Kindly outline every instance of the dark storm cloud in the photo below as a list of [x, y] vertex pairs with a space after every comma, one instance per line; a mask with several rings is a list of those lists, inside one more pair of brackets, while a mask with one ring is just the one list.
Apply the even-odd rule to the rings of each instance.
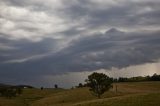
[[90, 1], [77, 0], [79, 1], [67, 7], [67, 8], [65, 11], [70, 18], [74, 20], [77, 19], [86, 18], [86, 22], [85, 25], [91, 27], [97, 28], [98, 26], [100, 27], [104, 26], [127, 27], [141, 26], [139, 27], [146, 25], [153, 25], [158, 24], [159, 26], [159, 22], [160, 14], [159, 15], [160, 8], [159, 6], [160, 2], [155, 0], [153, 1], [145, 1], [147, 2], [141, 1], [137, 2], [131, 1], [120, 2], [119, 4], [111, 6], [109, 5], [105, 7], [98, 7], [98, 5], [94, 4]]
[[[126, 67], [132, 65], [134, 65], [157, 61], [160, 57], [160, 49], [159, 51], [160, 45], [160, 35], [159, 37], [160, 32], [152, 32], [144, 33], [140, 32], [134, 33], [128, 33], [116, 30], [117, 29], [111, 29], [105, 33], [101, 33], [79, 39], [72, 42], [72, 45], [64, 49], [57, 53], [51, 54], [48, 56], [36, 59], [32, 59], [29, 61], [22, 62], [16, 63], [7, 63], [1, 64], [0, 68], [6, 71], [3, 72], [2, 70], [1, 75], [7, 74], [8, 72], [12, 73], [11, 76], [17, 75], [17, 73], [20, 75], [27, 74], [25, 75], [30, 75], [30, 77], [37, 75], [37, 73], [40, 75], [58, 74], [70, 72], [84, 71], [102, 69], [100, 68], [109, 69], [115, 67], [121, 68]], [[35, 48], [36, 47], [40, 49], [44, 49], [46, 44], [41, 42], [36, 46], [35, 44]], [[38, 45], [42, 43], [44, 45], [39, 47], [38, 46]], [[24, 48], [26, 49], [26, 51], [30, 49]], [[32, 47], [31, 50], [34, 50]], [[36, 49], [35, 49], [36, 52], [38, 50]]]
[[[127, 33], [121, 34], [123, 33], [115, 30], [116, 32], [109, 33], [87, 37], [78, 40], [78, 41], [72, 44], [74, 45], [62, 51], [62, 55], [60, 55], [60, 59], [56, 60], [61, 60], [62, 64], [68, 64], [69, 68], [65, 66], [65, 70], [70, 70], [70, 72], [73, 68], [73, 71], [88, 70], [95, 70], [101, 68], [105, 68], [118, 67], [120, 68], [125, 67], [130, 65], [143, 64], [141, 63], [151, 62], [159, 58], [160, 54], [159, 56], [160, 51], [158, 49], [160, 48], [158, 40], [159, 41], [160, 40], [159, 33], [149, 33], [151, 34], [143, 33], [136, 33], [140, 35], [138, 37], [134, 36], [134, 33]], [[63, 62], [63, 56], [65, 57]], [[154, 51], [154, 53], [152, 49], [156, 50]]]
[[[11, 40], [4, 38], [0, 38], [0, 41], [2, 41], [0, 44], [0, 49], [1, 53], [0, 51], [1, 57], [2, 57], [5, 58], [6, 56], [6, 61], [12, 60], [16, 59], [14, 60], [22, 59], [20, 58], [24, 59], [29, 57], [33, 57], [37, 55], [41, 55], [55, 51], [57, 45], [58, 40], [51, 39], [47, 38], [42, 40], [42, 41], [37, 42], [33, 42], [28, 40], [23, 39], [19, 40]], [[5, 46], [6, 48], [4, 51], [1, 47], [1, 46]], [[2, 63], [6, 62], [1, 59], [0, 62]], [[4, 55], [4, 57], [2, 56]]]
[[0, 3], [0, 71], [0, 80], [7, 79], [32, 79], [49, 75], [55, 75], [70, 72], [74, 72], [91, 71], [101, 69], [109, 69], [113, 67], [119, 68], [151, 62], [156, 62], [160, 57], [160, 11], [160, 1], [156, 0], [151, 1], [147, 0], [136, 1], [134, 0], [99, 0], [101, 1], [93, 0], [42, 0], [1, 0]]

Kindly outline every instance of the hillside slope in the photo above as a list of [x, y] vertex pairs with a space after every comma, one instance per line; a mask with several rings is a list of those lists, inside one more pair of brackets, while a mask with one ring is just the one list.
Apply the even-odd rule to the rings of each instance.
[[[136, 106], [143, 106], [150, 106], [150, 105], [154, 106], [158, 106], [160, 103], [159, 104], [160, 96], [160, 82], [134, 82], [130, 83], [119, 83], [112, 85], [115, 87], [109, 91], [104, 94], [101, 99], [98, 99], [91, 94], [89, 90], [89, 88], [85, 88], [67, 89], [69, 90], [61, 89], [46, 89], [42, 90], [38, 89], [24, 89], [24, 90], [23, 94], [14, 98], [10, 99], [8, 99], [0, 97], [0, 106]], [[117, 93], [115, 90], [116, 85], [118, 89]]]
[[[82, 106], [80, 105], [88, 106], [100, 106], [101, 101], [108, 101], [108, 98], [111, 102], [112, 100], [114, 101], [115, 99], [119, 101], [122, 99], [120, 98], [129, 98], [133, 96], [133, 97], [137, 98], [140, 96], [153, 94], [154, 97], [154, 93], [158, 93], [160, 88], [160, 82], [133, 82], [131, 83], [120, 83], [116, 84], [118, 88], [118, 92], [116, 94], [115, 89], [115, 83], [113, 88], [114, 89], [112, 89], [104, 94], [100, 100], [95, 97], [89, 92], [88, 88], [79, 88], [71, 90], [69, 90], [61, 92], [58, 93], [37, 101], [33, 102], [32, 106], [45, 106], [43, 105], [50, 106], [70, 106], [75, 105]], [[94, 104], [90, 105], [90, 102], [93, 103]], [[131, 102], [134, 102], [134, 98], [133, 101]], [[89, 104], [86, 103], [88, 103], [89, 101]], [[97, 102], [97, 105], [96, 104]]]

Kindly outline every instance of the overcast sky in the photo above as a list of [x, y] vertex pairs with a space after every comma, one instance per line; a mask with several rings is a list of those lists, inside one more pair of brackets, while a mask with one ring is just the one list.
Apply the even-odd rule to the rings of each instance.
[[31, 84], [35, 86], [45, 86], [50, 87], [57, 83], [64, 87], [68, 87], [74, 85], [79, 82], [83, 82], [87, 76], [89, 74], [94, 71], [104, 72], [113, 77], [126, 76], [128, 77], [142, 75], [151, 75], [155, 73], [160, 73], [160, 0], [0, 0], [0, 83], [21, 84]]

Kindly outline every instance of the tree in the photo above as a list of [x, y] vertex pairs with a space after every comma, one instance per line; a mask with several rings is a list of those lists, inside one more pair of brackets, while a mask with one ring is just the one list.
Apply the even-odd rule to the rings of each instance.
[[160, 75], [157, 75], [156, 73], [154, 74], [153, 75], [151, 78], [152, 81], [160, 81]]
[[96, 72], [92, 73], [90, 76], [89, 74], [87, 81], [86, 79], [87, 85], [90, 87], [90, 91], [92, 91], [94, 95], [98, 97], [99, 99], [103, 93], [108, 90], [112, 87], [112, 79], [110, 78], [106, 75], [102, 73], [99, 73]]
[[22, 88], [18, 87], [16, 88], [16, 92], [18, 95], [22, 94], [23, 91]]
[[39, 89], [43, 90], [45, 88], [42, 87]]
[[58, 86], [58, 85], [56, 84], [54, 85], [57, 90]]
[[79, 83], [78, 88], [82, 88], [83, 86], [83, 84], [81, 83]]
[[0, 96], [9, 98], [14, 97], [17, 95], [20, 95], [22, 93], [22, 89], [18, 87], [4, 87], [0, 88]]

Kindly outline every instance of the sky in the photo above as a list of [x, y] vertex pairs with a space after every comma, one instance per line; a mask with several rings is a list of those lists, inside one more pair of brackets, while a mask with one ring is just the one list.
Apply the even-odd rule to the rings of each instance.
[[71, 87], [81, 82], [83, 83], [87, 76], [93, 72], [102, 72], [112, 77], [126, 77], [151, 75], [155, 73], [160, 73], [160, 0], [0, 0], [0, 83], [19, 84], [29, 84], [35, 86], [40, 86], [53, 87], [55, 83], [63, 87]]

